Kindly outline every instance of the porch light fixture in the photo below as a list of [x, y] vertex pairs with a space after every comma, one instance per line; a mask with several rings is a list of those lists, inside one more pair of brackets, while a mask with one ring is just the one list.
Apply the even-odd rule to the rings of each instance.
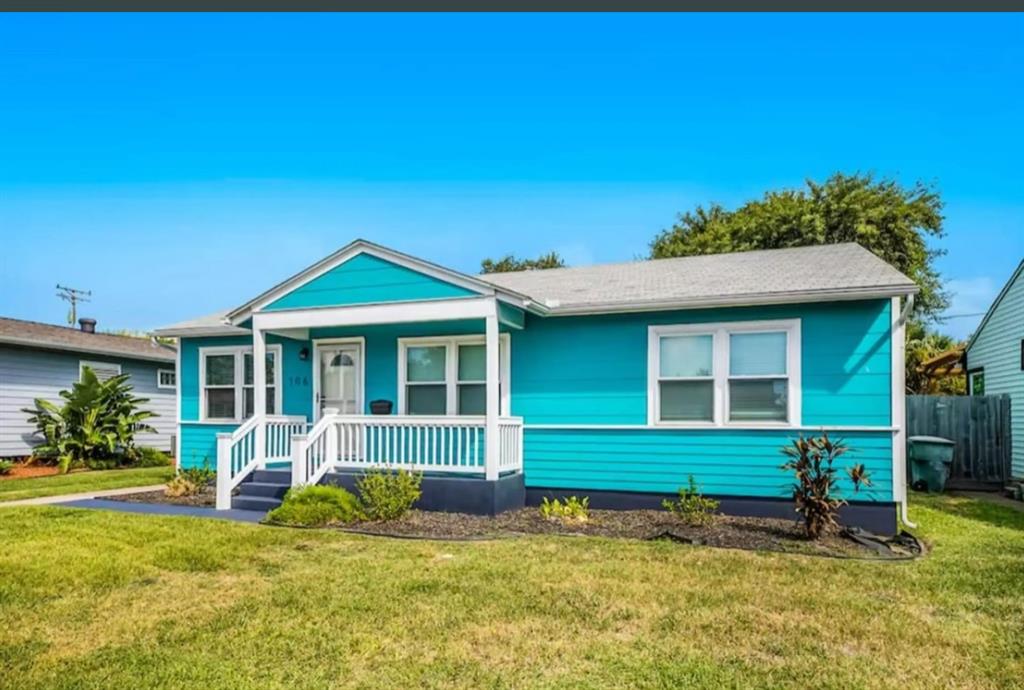
[[307, 361], [309, 357], [309, 347], [302, 347], [299, 352], [299, 357], [300, 361]]

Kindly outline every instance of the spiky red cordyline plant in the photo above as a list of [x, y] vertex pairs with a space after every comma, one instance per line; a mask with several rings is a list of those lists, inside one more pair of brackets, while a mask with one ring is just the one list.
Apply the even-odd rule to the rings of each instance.
[[[781, 469], [795, 473], [796, 481], [793, 487], [793, 494], [797, 512], [801, 514], [806, 535], [811, 539], [818, 539], [827, 529], [838, 526], [837, 518], [839, 509], [847, 503], [839, 494], [837, 475], [838, 471], [834, 466], [835, 461], [850, 450], [841, 439], [833, 443], [825, 432], [821, 437], [799, 438], [790, 445], [783, 447], [782, 451], [789, 459]], [[862, 486], [871, 486], [869, 475], [863, 464], [857, 464], [846, 471], [857, 493]]]

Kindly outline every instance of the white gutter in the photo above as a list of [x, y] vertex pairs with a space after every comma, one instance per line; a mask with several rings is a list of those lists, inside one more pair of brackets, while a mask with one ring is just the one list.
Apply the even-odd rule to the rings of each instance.
[[[901, 519], [904, 524], [911, 528], [917, 528], [916, 524], [909, 519], [908, 510], [907, 460], [905, 452], [900, 454], [902, 467], [899, 472], [899, 476], [902, 486], [900, 491]], [[914, 294], [909, 294], [905, 304], [894, 324], [894, 328], [899, 329], [903, 341], [899, 343], [899, 366], [905, 367], [905, 324], [915, 303]], [[907, 441], [906, 434], [906, 408], [904, 403], [902, 407], [903, 417], [899, 425], [903, 427], [902, 433], [897, 436], [906, 448]], [[906, 392], [905, 383], [905, 374], [899, 377], [902, 383], [900, 394], [905, 396]], [[897, 420], [893, 420], [894, 427]]]

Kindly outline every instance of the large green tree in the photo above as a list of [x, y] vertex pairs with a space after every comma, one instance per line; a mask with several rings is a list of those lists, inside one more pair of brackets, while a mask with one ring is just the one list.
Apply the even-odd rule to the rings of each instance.
[[943, 237], [942, 200], [934, 187], [920, 182], [908, 187], [892, 179], [876, 178], [872, 175], [835, 173], [821, 184], [807, 179], [803, 188], [768, 191], [760, 199], [749, 201], [733, 211], [714, 204], [680, 214], [675, 225], [659, 234], [650, 244], [650, 257], [659, 258], [849, 242], [857, 242], [904, 273], [920, 286], [915, 308], [917, 318], [929, 320], [948, 307], [948, 296], [944, 291], [933, 261], [944, 252], [928, 246], [928, 239]]
[[547, 254], [543, 254], [536, 259], [519, 259], [510, 254], [501, 258], [496, 261], [489, 258], [485, 259], [481, 262], [481, 272], [485, 274], [490, 273], [499, 273], [521, 271], [536, 269], [561, 268], [565, 266], [565, 261], [557, 252], [553, 251]]

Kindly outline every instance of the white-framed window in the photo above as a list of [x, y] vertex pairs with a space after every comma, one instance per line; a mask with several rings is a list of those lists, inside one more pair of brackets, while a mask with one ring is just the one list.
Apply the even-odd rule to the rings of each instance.
[[654, 425], [712, 427], [743, 426], [798, 426], [800, 422], [801, 399], [800, 384], [800, 320], [791, 320], [650, 326], [648, 337], [648, 423]]
[[174, 389], [176, 386], [176, 374], [174, 369], [157, 369], [157, 387], [160, 389]]
[[[201, 401], [200, 417], [202, 421], [239, 422], [252, 416], [254, 407], [252, 346], [218, 347], [199, 348], [199, 378], [201, 386]], [[268, 345], [266, 349], [267, 414], [277, 414], [281, 409], [281, 392], [280, 379], [281, 345]]]
[[984, 378], [984, 370], [981, 369], [968, 372], [968, 395], [975, 396], [981, 396], [985, 395]]
[[115, 376], [121, 375], [122, 371], [121, 365], [116, 363], [103, 362], [80, 360], [79, 365], [79, 382], [82, 378], [82, 372], [85, 367], [89, 367], [95, 374], [100, 381], [105, 381]]
[[[412, 338], [399, 338], [398, 367], [399, 389], [398, 414], [482, 416], [486, 413], [486, 356], [485, 337], [470, 335], [466, 336]], [[510, 414], [510, 388], [509, 384], [510, 340], [508, 334], [500, 334], [499, 339], [499, 384], [500, 414]]]

